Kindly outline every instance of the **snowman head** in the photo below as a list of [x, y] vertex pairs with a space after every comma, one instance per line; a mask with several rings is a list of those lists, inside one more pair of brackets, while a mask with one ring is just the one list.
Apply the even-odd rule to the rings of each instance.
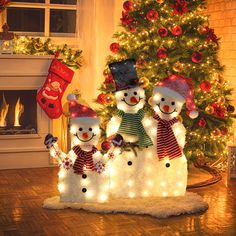
[[123, 90], [116, 92], [115, 94], [117, 106], [118, 109], [123, 111], [127, 113], [135, 113], [139, 110], [143, 108], [145, 104], [145, 92], [143, 88], [139, 87], [134, 87], [134, 88]]
[[76, 100], [75, 97], [70, 94], [69, 96], [68, 94], [69, 106], [69, 110], [71, 115], [70, 122], [70, 131], [72, 139], [72, 144], [75, 145], [85, 146], [94, 145], [96, 146], [99, 140], [100, 136], [99, 119], [98, 119], [96, 114], [91, 108], [84, 105], [79, 104]]
[[98, 143], [100, 136], [101, 131], [100, 133], [99, 123], [98, 119], [87, 117], [83, 117], [85, 118], [72, 118], [71, 121], [71, 125], [70, 132], [72, 136], [72, 143], [73, 145], [88, 146], [92, 145], [96, 146]]
[[118, 109], [119, 109], [127, 113], [135, 113], [144, 106], [145, 102], [145, 93], [143, 88], [138, 87], [138, 78], [136, 70], [136, 61], [133, 59], [127, 59], [127, 60], [116, 62], [109, 64], [109, 67], [116, 85], [116, 91], [115, 95]]
[[152, 103], [153, 108], [155, 112], [159, 115], [161, 119], [170, 120], [179, 115], [181, 111], [183, 104], [186, 103], [187, 113], [191, 118], [196, 118], [198, 115], [194, 101], [193, 92], [187, 80], [183, 77], [172, 75], [164, 80], [154, 87]]

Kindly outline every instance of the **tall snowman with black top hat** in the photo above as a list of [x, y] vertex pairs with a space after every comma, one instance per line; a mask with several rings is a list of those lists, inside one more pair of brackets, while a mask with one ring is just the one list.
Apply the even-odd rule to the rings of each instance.
[[155, 186], [157, 190], [157, 195], [165, 197], [170, 196], [181, 196], [185, 195], [187, 183], [187, 161], [183, 151], [185, 140], [186, 129], [183, 125], [177, 118], [181, 111], [185, 102], [186, 104], [187, 114], [192, 118], [196, 118], [198, 115], [194, 101], [193, 91], [189, 82], [186, 78], [176, 75], [172, 75], [159, 83], [154, 87], [152, 100], [152, 104], [155, 114], [154, 118], [156, 121], [155, 130], [156, 128], [156, 141], [155, 145], [156, 149], [156, 156], [159, 161], [156, 170], [159, 174], [155, 180]]
[[[110, 167], [111, 181], [111, 192], [114, 197], [138, 197], [148, 192], [144, 186], [145, 184], [145, 178], [143, 174], [147, 154], [149, 149], [153, 146], [153, 141], [149, 134], [148, 126], [151, 128], [150, 122], [143, 109], [146, 102], [145, 90], [141, 87], [139, 87], [138, 78], [135, 66], [136, 62], [132, 59], [111, 63], [109, 67], [116, 85], [115, 97], [118, 111], [116, 116], [113, 117], [108, 124], [106, 132], [108, 137], [116, 135], [113, 141], [116, 147], [115, 151], [115, 158], [109, 163]], [[137, 148], [136, 153], [129, 151], [124, 151], [119, 154], [119, 146], [129, 144], [135, 144]], [[154, 186], [150, 186], [146, 188], [151, 188]]]
[[[87, 202], [104, 202], [108, 201], [109, 195], [109, 174], [106, 167], [106, 160], [96, 147], [98, 143], [100, 136], [99, 120], [95, 112], [89, 107], [78, 103], [75, 96], [71, 94], [68, 98], [69, 102], [69, 110], [71, 115], [70, 122], [70, 129], [72, 146], [72, 150], [67, 155], [60, 150], [56, 144], [56, 140], [51, 137], [50, 135], [46, 137], [45, 143], [49, 149], [51, 154], [55, 156], [55, 158], [58, 154], [61, 161], [59, 175], [58, 187], [60, 194], [60, 201], [65, 202], [78, 202], [82, 203]], [[50, 140], [52, 140], [52, 145], [48, 144]]]

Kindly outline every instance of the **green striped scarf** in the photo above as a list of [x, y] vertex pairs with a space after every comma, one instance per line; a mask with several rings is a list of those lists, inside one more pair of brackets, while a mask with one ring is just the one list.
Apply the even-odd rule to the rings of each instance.
[[148, 135], [147, 134], [144, 128], [142, 123], [142, 119], [144, 118], [145, 113], [143, 109], [141, 109], [136, 113], [134, 114], [130, 113], [126, 113], [123, 111], [119, 110], [117, 115], [122, 118], [122, 120], [119, 128], [118, 133], [130, 135], [138, 136], [138, 145], [141, 149], [142, 148], [154, 145], [153, 144], [152, 141]]

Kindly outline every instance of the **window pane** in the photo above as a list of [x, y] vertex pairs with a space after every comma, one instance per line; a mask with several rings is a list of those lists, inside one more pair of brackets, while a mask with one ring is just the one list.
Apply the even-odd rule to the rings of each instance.
[[57, 4], [75, 4], [73, 5], [77, 4], [77, 0], [50, 0], [50, 3]]
[[37, 3], [45, 3], [45, 0], [14, 0], [11, 2], [24, 2]]
[[45, 10], [43, 9], [20, 8], [19, 8], [8, 8], [7, 11], [7, 22], [9, 26], [11, 31], [30, 32], [44, 32], [44, 20]]
[[76, 11], [74, 10], [65, 10], [51, 9], [50, 12], [50, 32], [57, 33], [75, 33], [76, 21]]

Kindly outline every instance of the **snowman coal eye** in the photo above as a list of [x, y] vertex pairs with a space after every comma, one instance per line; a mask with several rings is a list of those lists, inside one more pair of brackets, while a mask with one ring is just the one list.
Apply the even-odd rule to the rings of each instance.
[[161, 101], [165, 101], [165, 98], [161, 98]]
[[89, 131], [92, 131], [92, 128], [89, 128]]
[[132, 93], [135, 95], [137, 95], [137, 92]]
[[84, 128], [79, 128], [79, 131], [82, 131], [83, 129]]
[[175, 102], [171, 102], [171, 105], [175, 105]]
[[128, 93], [124, 93], [124, 96], [127, 97], [128, 95]]

